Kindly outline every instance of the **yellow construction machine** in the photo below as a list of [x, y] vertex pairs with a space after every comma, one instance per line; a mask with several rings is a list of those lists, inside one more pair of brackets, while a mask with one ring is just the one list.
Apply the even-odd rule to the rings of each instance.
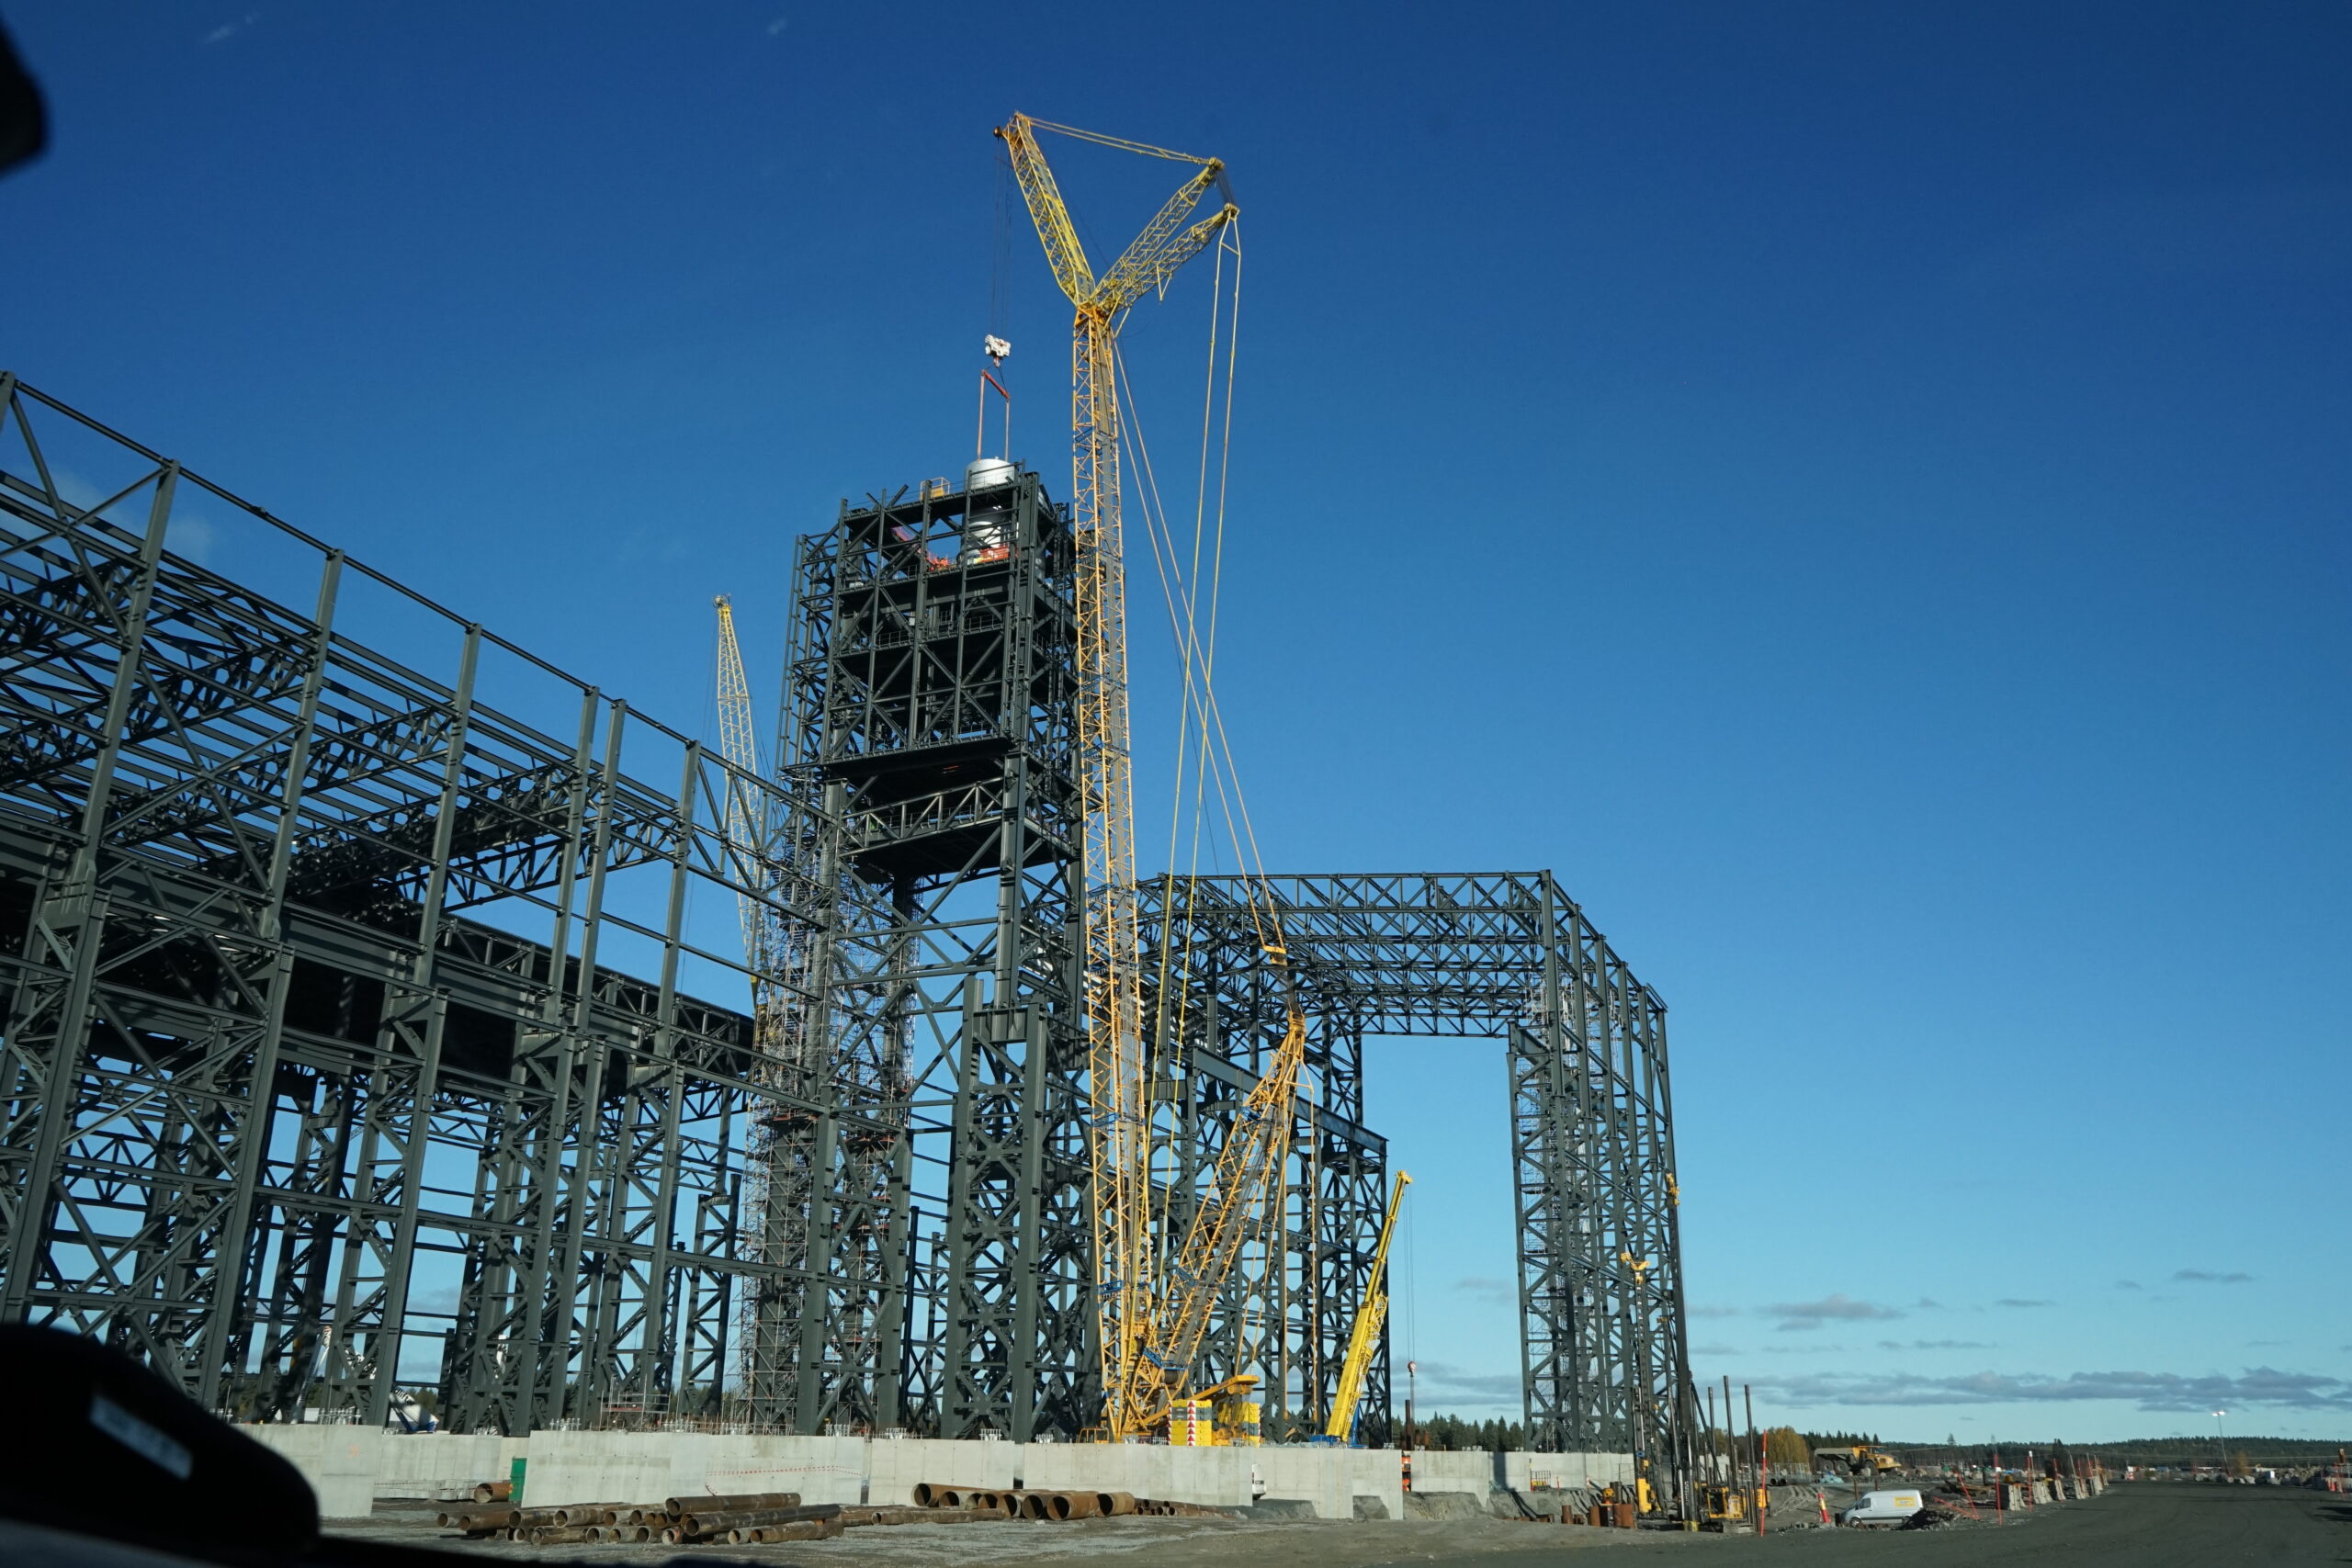
[[1835, 1465], [1842, 1468], [1850, 1476], [1883, 1476], [1899, 1472], [1903, 1467], [1901, 1461], [1893, 1456], [1864, 1445], [1855, 1445], [1849, 1447], [1816, 1448], [1812, 1451], [1815, 1466]]
[[1261, 1380], [1254, 1374], [1239, 1374], [1173, 1402], [1169, 1423], [1169, 1441], [1171, 1446], [1260, 1446], [1261, 1442], [1261, 1404], [1254, 1397]]
[[1351, 1442], [1364, 1381], [1386, 1316], [1388, 1303], [1385, 1268], [1393, 1235], [1406, 1190], [1413, 1179], [1400, 1169], [1394, 1187], [1367, 1281], [1365, 1300], [1357, 1314], [1323, 1439], [1340, 1444]]

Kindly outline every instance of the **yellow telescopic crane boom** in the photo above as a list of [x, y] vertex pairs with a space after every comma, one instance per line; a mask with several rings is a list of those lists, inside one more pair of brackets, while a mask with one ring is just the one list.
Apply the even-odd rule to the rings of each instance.
[[[1159, 290], [1238, 214], [1231, 201], [1202, 222], [1187, 224], [1205, 193], [1224, 184], [1222, 163], [1049, 125], [1016, 113], [998, 130], [1057, 283], [1073, 306], [1071, 511], [1077, 555], [1077, 717], [1083, 819], [1083, 919], [1096, 1278], [1106, 1426], [1116, 1438], [1144, 1430], [1129, 1397], [1154, 1322], [1148, 1077], [1141, 1028], [1126, 678], [1116, 335], [1123, 314], [1148, 293]], [[1035, 134], [1042, 127], [1115, 148], [1198, 166], [1107, 272], [1096, 276]]]
[[1407, 1187], [1412, 1183], [1409, 1175], [1399, 1170], [1378, 1241], [1364, 1300], [1354, 1323], [1325, 1435], [1338, 1443], [1350, 1441], [1365, 1379], [1388, 1309], [1385, 1268], [1394, 1231]]

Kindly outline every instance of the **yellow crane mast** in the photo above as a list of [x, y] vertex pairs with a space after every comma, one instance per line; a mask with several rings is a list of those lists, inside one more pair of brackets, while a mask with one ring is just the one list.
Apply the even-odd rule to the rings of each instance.
[[[1159, 1316], [1153, 1270], [1148, 1077], [1142, 1035], [1129, 747], [1116, 335], [1125, 313], [1207, 246], [1238, 211], [1228, 197], [1220, 211], [1187, 226], [1205, 193], [1225, 184], [1221, 162], [1040, 122], [1016, 113], [998, 130], [1057, 284], [1073, 306], [1071, 511], [1077, 554], [1077, 703], [1084, 840], [1083, 927], [1091, 1110], [1090, 1152], [1094, 1197], [1096, 1286], [1106, 1426], [1115, 1438], [1139, 1432], [1167, 1414], [1164, 1391], [1152, 1409], [1148, 1385], [1163, 1382], [1169, 1369], [1140, 1370], [1166, 1354], [1151, 1343]], [[1194, 165], [1197, 172], [1176, 191], [1110, 268], [1097, 277], [1035, 137], [1044, 128], [1116, 149]]]
[[1341, 1443], [1350, 1442], [1364, 1381], [1388, 1308], [1385, 1269], [1393, 1235], [1406, 1190], [1413, 1179], [1399, 1170], [1375, 1250], [1364, 1301], [1354, 1322], [1325, 1434], [1329, 1439]]

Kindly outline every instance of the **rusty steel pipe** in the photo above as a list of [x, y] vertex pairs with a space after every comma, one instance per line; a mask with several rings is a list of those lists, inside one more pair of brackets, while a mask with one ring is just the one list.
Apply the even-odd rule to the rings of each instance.
[[663, 1508], [673, 1518], [697, 1512], [719, 1512], [732, 1509], [796, 1507], [802, 1504], [800, 1493], [778, 1493], [673, 1496], [664, 1500]]

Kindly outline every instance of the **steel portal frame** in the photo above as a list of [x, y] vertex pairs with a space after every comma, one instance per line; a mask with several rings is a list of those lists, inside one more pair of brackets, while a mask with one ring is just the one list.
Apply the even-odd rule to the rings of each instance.
[[[1383, 1191], [1377, 1165], [1351, 1159], [1347, 1135], [1363, 1119], [1362, 1040], [1367, 1035], [1498, 1037], [1508, 1049], [1524, 1408], [1531, 1444], [1542, 1450], [1626, 1451], [1666, 1461], [1687, 1440], [1688, 1367], [1664, 1001], [1628, 969], [1547, 871], [1532, 873], [1274, 874], [1260, 902], [1277, 918], [1306, 1010], [1322, 1023], [1314, 1121], [1323, 1163], [1355, 1218], [1343, 1250], [1308, 1263], [1300, 1237], [1288, 1273], [1310, 1304], [1292, 1343], [1324, 1351], [1325, 1362], [1292, 1372], [1293, 1396], [1310, 1410], [1330, 1393], [1332, 1332], [1341, 1345], [1375, 1239]], [[1230, 1061], [1237, 1030], [1263, 1048], [1281, 1026], [1281, 1005], [1254, 983], [1259, 931], [1238, 877], [1166, 877], [1143, 885], [1146, 943], [1194, 997], [1215, 997], [1216, 1006], [1193, 1008], [1188, 1039]], [[1388, 1409], [1388, 1351], [1383, 1343], [1367, 1383], [1366, 1406]]]
[[[779, 779], [764, 781], [61, 403], [0, 376], [0, 1318], [57, 1322], [129, 1348], [209, 1405], [240, 1414], [386, 1419], [401, 1387], [432, 1387], [460, 1430], [667, 1419], [1074, 1436], [1094, 1415], [1083, 1034], [1078, 1006], [1069, 521], [1030, 474], [983, 502], [1006, 553], [988, 561], [962, 536], [974, 499], [941, 487], [872, 500], [800, 547]], [[1539, 1447], [1660, 1449], [1684, 1363], [1663, 1011], [1546, 874], [1277, 877], [1283, 924], [1314, 1021], [1309, 1081], [1274, 1229], [1246, 1258], [1205, 1351], [1205, 1371], [1261, 1365], [1274, 1434], [1313, 1423], [1328, 1402], [1379, 1226], [1387, 1151], [1363, 1122], [1366, 1034], [1498, 1035], [1510, 1053], [1527, 1415]], [[1148, 882], [1141, 890], [1151, 988], [1160, 1203], [1182, 1218], [1282, 1021], [1231, 881]], [[758, 992], [794, 1021], [779, 1031], [704, 996], [752, 997], [731, 932], [702, 946], [693, 928], [745, 894], [767, 903], [797, 955]], [[445, 643], [445, 672], [424, 674], [358, 640], [404, 615], [411, 641]], [[239, 570], [280, 596], [200, 565], [194, 546], [235, 525]], [[741, 855], [724, 832], [730, 798], [770, 827], [765, 855]], [[1385, 1347], [1368, 1387], [1366, 1437], [1385, 1432]], [[569, 735], [537, 728], [551, 695], [577, 716]]]

